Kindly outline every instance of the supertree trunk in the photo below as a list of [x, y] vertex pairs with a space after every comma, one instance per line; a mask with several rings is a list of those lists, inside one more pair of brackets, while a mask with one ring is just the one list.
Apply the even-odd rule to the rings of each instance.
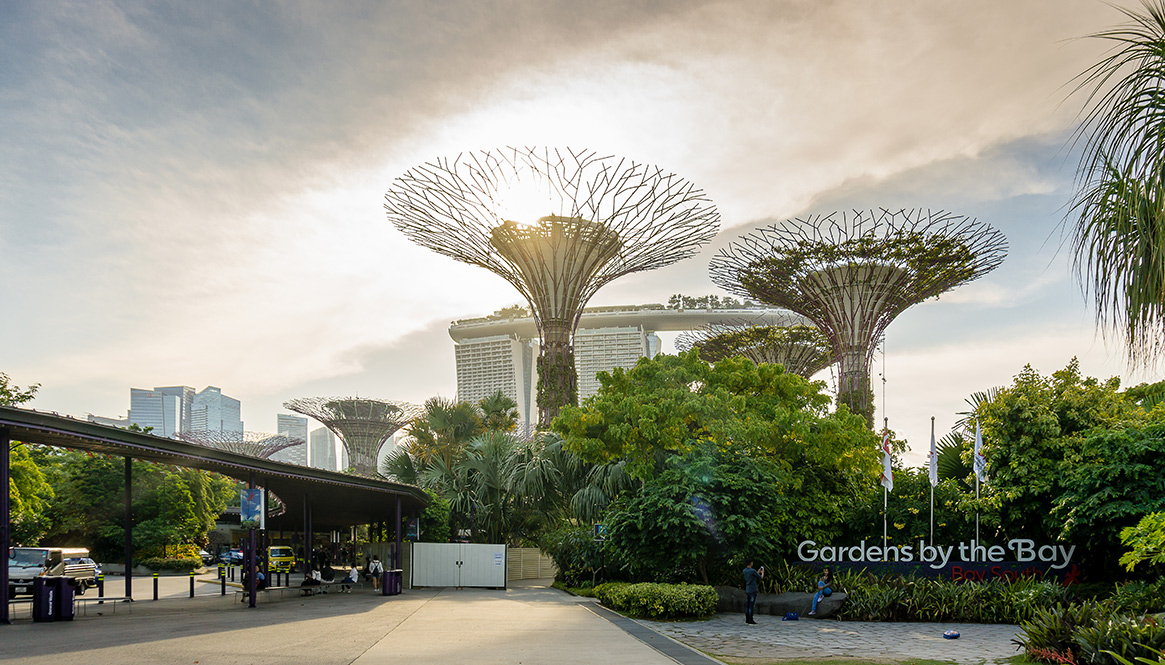
[[544, 322], [541, 327], [543, 340], [538, 361], [538, 389], [539, 423], [542, 428], [548, 428], [564, 406], [577, 405], [577, 373], [575, 365], [571, 335], [574, 328], [570, 323], [562, 321]]

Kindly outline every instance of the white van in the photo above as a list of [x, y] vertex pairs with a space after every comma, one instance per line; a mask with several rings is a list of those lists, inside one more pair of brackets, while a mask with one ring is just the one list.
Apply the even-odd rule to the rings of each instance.
[[38, 547], [14, 547], [9, 549], [8, 558], [9, 585], [8, 597], [12, 598], [19, 594], [31, 593], [34, 579], [40, 575], [73, 577], [77, 582], [77, 594], [83, 594], [86, 589], [96, 585], [97, 566], [89, 558], [89, 551], [83, 548]]

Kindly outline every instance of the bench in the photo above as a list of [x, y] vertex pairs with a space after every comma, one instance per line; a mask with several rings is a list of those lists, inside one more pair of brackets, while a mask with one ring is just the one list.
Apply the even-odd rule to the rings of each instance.
[[75, 607], [80, 606], [83, 610], [83, 616], [87, 616], [87, 609], [89, 605], [96, 603], [101, 604], [106, 602], [111, 603], [115, 614], [119, 603], [127, 603], [132, 614], [132, 607], [133, 599], [129, 597], [115, 597], [105, 596], [103, 597], [74, 597]]
[[[297, 590], [301, 587], [279, 586], [256, 589], [256, 593], [262, 593], [279, 592], [281, 596], [288, 591]], [[241, 587], [234, 590], [234, 598], [239, 599], [241, 595], [243, 599], [239, 602], [245, 602], [246, 598], [249, 594], [249, 590], [238, 585], [231, 585]]]

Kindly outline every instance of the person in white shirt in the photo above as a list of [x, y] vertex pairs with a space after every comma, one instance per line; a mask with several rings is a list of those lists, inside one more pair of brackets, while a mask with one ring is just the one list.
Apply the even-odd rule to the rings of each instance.
[[374, 590], [379, 590], [380, 588], [381, 577], [384, 571], [383, 565], [379, 560], [378, 556], [374, 555], [368, 567], [368, 571], [372, 578]]

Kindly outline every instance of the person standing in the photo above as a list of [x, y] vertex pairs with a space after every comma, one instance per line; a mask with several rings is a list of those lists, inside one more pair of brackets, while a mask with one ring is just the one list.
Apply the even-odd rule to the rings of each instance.
[[763, 565], [759, 570], [756, 569], [754, 560], [750, 560], [743, 571], [743, 575], [745, 580], [746, 602], [745, 619], [745, 624], [757, 624], [753, 617], [755, 605], [759, 590], [759, 583], [763, 579], [764, 571]]
[[383, 566], [377, 555], [374, 555], [368, 566], [368, 571], [372, 578], [374, 591], [378, 591], [380, 589], [381, 577], [384, 571]]

